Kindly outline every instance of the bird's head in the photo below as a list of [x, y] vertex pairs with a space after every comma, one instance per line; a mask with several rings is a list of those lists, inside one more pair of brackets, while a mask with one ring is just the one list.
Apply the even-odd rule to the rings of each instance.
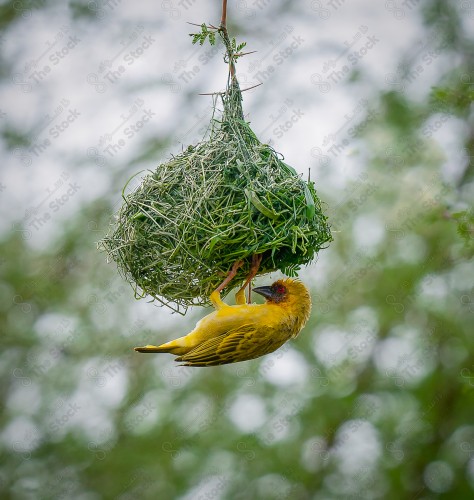
[[275, 281], [271, 286], [265, 286], [253, 288], [253, 291], [265, 297], [267, 303], [275, 304], [284, 308], [295, 318], [297, 323], [296, 328], [297, 333], [304, 325], [309, 317], [311, 309], [311, 299], [309, 291], [301, 281], [290, 278]]
[[308, 290], [302, 282], [298, 280], [288, 278], [278, 280], [270, 286], [264, 286], [253, 288], [253, 291], [263, 296], [268, 302], [277, 303], [297, 301], [302, 302], [310, 302], [310, 295]]
[[270, 286], [264, 286], [253, 288], [253, 291], [261, 295], [269, 302], [278, 303], [283, 302], [287, 300], [289, 296], [289, 292], [287, 280], [278, 280]]

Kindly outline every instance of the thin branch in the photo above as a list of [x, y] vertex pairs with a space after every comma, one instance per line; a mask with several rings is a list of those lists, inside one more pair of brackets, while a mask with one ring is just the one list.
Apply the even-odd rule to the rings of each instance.
[[[210, 24], [208, 25], [206, 25], [206, 27], [214, 30], [218, 30], [219, 28], [214, 26]], [[195, 26], [202, 27], [202, 23], [200, 24], [189, 22], [186, 23]]]
[[250, 52], [246, 52], [242, 53], [244, 52], [235, 53], [234, 56], [236, 57], [240, 57], [250, 54], [258, 52], [256, 51], [248, 51]]
[[223, 38], [226, 48], [229, 59], [229, 70], [232, 81], [235, 77], [235, 67], [232, 52], [230, 48], [230, 42], [226, 26], [227, 12], [227, 0], [223, 0], [222, 7], [222, 12], [221, 23], [219, 28], [222, 34]]
[[259, 83], [255, 85], [242, 90], [240, 91], [242, 92], [250, 90], [257, 87], [261, 85], [263, 85], [262, 81], [261, 83]]
[[197, 94], [200, 95], [225, 95], [226, 91], [221, 91], [219, 92], [202, 93]]
[[221, 27], [224, 29], [226, 29], [227, 8], [227, 0], [223, 0], [222, 10]]
[[[221, 91], [219, 92], [201, 93], [197, 94], [200, 95], [225, 95], [226, 93], [226, 91]], [[244, 92], [255, 88], [261, 85], [263, 85], [263, 83], [259, 83], [255, 85], [241, 90], [241, 92]]]

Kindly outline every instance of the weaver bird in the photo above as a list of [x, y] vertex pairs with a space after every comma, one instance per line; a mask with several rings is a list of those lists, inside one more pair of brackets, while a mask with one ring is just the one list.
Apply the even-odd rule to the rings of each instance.
[[[309, 292], [303, 283], [294, 279], [289, 278], [276, 281], [270, 286], [257, 287], [252, 290], [266, 298], [265, 304], [250, 304], [246, 302], [244, 290], [247, 283], [236, 293], [236, 305], [226, 305], [219, 296], [222, 285], [211, 294], [210, 299], [216, 310], [200, 320], [189, 334], [159, 346], [149, 345], [135, 348], [137, 352], [160, 353], [170, 353], [178, 356], [174, 361], [183, 362], [185, 366], [213, 366], [248, 360], [273, 352], [291, 338], [295, 338], [308, 320], [311, 308], [311, 301]], [[240, 266], [237, 262], [223, 283], [227, 284], [233, 272]]]

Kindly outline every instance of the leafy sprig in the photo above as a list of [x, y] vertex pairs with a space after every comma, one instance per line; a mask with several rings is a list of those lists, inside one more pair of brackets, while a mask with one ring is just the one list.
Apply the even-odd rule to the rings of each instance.
[[[211, 45], [214, 46], [216, 42], [216, 33], [222, 34], [221, 28], [216, 28], [212, 26], [208, 26], [204, 23], [200, 25], [201, 29], [200, 33], [193, 33], [188, 35], [192, 37], [192, 43], [195, 44], [199, 42], [201, 46], [208, 40]], [[243, 48], [247, 45], [246, 42], [237, 43], [236, 39], [232, 38], [230, 41], [230, 50], [232, 59], [235, 61], [244, 54], [240, 53]]]
[[247, 45], [246, 42], [243, 42], [237, 45], [236, 39], [232, 37], [231, 42], [231, 46], [235, 57], [239, 57], [239, 52]]
[[209, 29], [207, 25], [204, 22], [201, 26], [201, 32], [188, 35], [193, 37], [192, 43], [195, 44], [198, 42], [202, 46], [208, 38], [211, 45], [215, 45], [216, 39], [215, 33], [219, 29]]

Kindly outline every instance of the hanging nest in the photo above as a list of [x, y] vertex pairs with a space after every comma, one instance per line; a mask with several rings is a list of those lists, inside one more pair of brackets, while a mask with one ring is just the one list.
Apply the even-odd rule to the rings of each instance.
[[318, 251], [331, 241], [331, 232], [312, 181], [306, 182], [269, 146], [260, 142], [244, 119], [241, 104], [241, 92], [236, 79], [231, 77], [226, 93], [221, 96], [224, 108], [221, 121], [213, 120], [209, 139], [187, 149], [145, 176], [137, 190], [126, 196], [109, 233], [99, 244], [117, 264], [119, 270], [131, 284], [138, 297], [149, 296], [181, 313], [189, 306], [209, 304], [209, 294], [221, 283], [236, 260], [245, 261], [232, 282], [232, 287], [243, 284], [250, 269], [253, 254], [263, 254], [258, 274], [265, 274], [279, 269], [287, 275], [295, 276], [301, 265], [312, 261]]

